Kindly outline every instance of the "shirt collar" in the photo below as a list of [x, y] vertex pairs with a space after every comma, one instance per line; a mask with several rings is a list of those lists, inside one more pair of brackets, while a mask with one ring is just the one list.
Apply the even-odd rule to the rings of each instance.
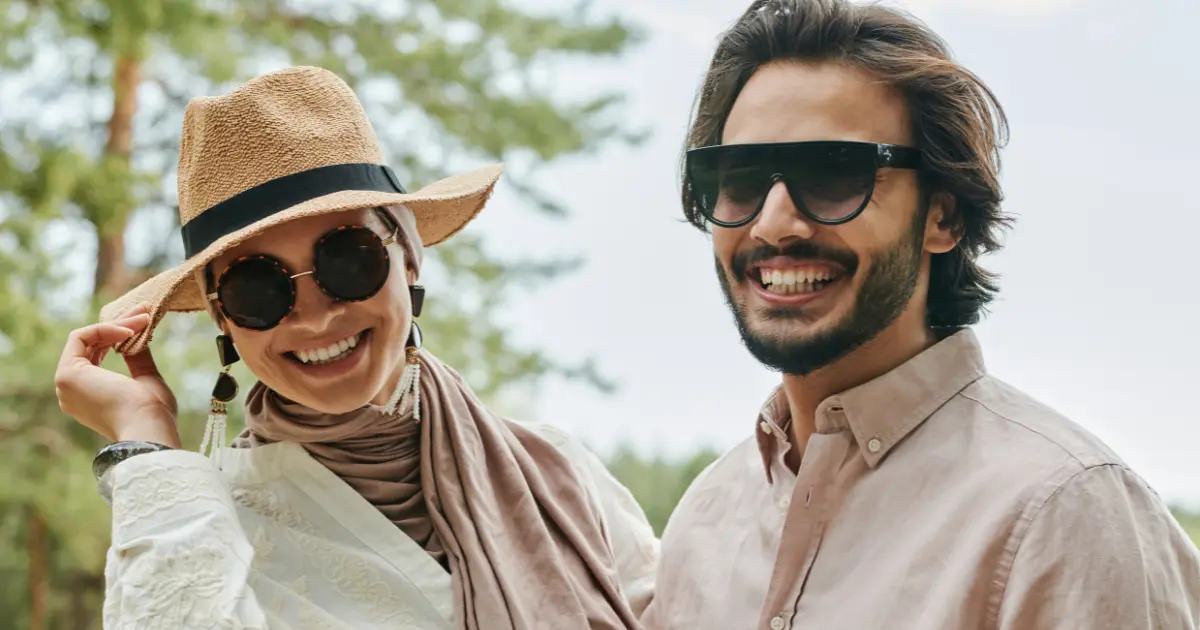
[[[818, 433], [832, 433], [849, 429], [868, 465], [873, 468], [900, 442], [938, 409], [964, 388], [984, 375], [985, 371], [981, 348], [972, 330], [965, 329], [946, 338], [882, 376], [828, 398], [817, 407], [815, 420]], [[779, 448], [787, 448], [790, 442], [790, 411], [782, 387], [777, 387], [772, 393], [758, 414], [756, 436], [768, 482], [773, 482], [770, 468]]]

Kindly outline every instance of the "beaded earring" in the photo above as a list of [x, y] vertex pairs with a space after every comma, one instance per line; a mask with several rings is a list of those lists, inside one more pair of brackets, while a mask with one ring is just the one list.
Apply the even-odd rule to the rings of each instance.
[[[395, 413], [400, 407], [407, 396], [412, 395], [413, 420], [420, 423], [420, 371], [421, 367], [418, 358], [418, 352], [422, 345], [421, 331], [416, 321], [412, 321], [410, 334], [405, 347], [405, 367], [396, 389], [390, 398], [385, 408], [389, 413]], [[420, 315], [423, 304], [425, 291], [423, 287], [418, 285], [412, 285], [410, 289], [412, 312], [414, 318]]]
[[220, 360], [223, 366], [211, 394], [210, 411], [200, 449], [201, 453], [214, 457], [219, 450], [226, 445], [226, 432], [227, 404], [235, 398], [238, 392], [238, 384], [230, 373], [231, 366], [240, 359], [230, 336], [222, 334], [216, 337], [216, 343]]

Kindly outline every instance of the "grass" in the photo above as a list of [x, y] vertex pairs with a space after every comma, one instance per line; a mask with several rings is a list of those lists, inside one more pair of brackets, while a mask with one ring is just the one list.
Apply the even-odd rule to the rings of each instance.
[[1183, 527], [1185, 531], [1198, 546], [1200, 546], [1200, 513], [1192, 512], [1179, 508], [1174, 508], [1173, 512], [1176, 518]]

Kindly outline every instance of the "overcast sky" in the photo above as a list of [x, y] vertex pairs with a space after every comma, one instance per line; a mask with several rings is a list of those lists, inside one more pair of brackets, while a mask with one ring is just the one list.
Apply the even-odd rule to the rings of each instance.
[[[959, 58], [994, 88], [1010, 116], [1013, 137], [1003, 156], [1006, 209], [1020, 216], [1003, 252], [986, 263], [1004, 274], [1002, 298], [979, 330], [990, 371], [1072, 417], [1110, 445], [1168, 499], [1200, 505], [1200, 412], [1196, 411], [1200, 377], [1200, 302], [1191, 262], [1200, 226], [1194, 183], [1200, 175], [1200, 77], [1195, 68], [1193, 25], [1200, 21], [1200, 3], [1172, 0], [1137, 3], [1113, 0], [916, 0], [905, 4], [949, 41]], [[595, 356], [620, 389], [609, 397], [570, 383], [548, 381], [535, 396], [534, 416], [569, 428], [602, 450], [626, 439], [647, 450], [682, 454], [704, 445], [725, 449], [752, 434], [755, 412], [780, 377], [761, 368], [741, 345], [715, 281], [708, 238], [680, 222], [675, 168], [689, 109], [718, 32], [741, 13], [743, 2], [726, 0], [595, 0], [596, 11], [619, 11], [647, 27], [649, 39], [619, 62], [572, 66], [557, 73], [558, 88], [568, 97], [611, 86], [627, 91], [630, 127], [650, 127], [655, 135], [642, 147], [619, 147], [563, 162], [544, 173], [540, 184], [573, 207], [571, 221], [552, 221], [535, 217], [504, 189], [471, 229], [487, 234], [498, 253], [586, 255], [586, 268], [531, 295], [517, 294], [506, 316], [524, 341], [538, 343], [565, 358]]]

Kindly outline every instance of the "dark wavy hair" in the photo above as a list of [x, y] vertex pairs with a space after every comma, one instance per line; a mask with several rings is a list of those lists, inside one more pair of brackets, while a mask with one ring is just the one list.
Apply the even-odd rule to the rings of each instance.
[[[913, 138], [926, 157], [919, 180], [926, 199], [934, 192], [954, 196], [956, 226], [961, 239], [955, 250], [933, 256], [927, 308], [928, 325], [937, 328], [959, 328], [977, 323], [999, 290], [997, 275], [978, 266], [978, 257], [1001, 248], [1000, 236], [1013, 220], [1001, 212], [1000, 162], [999, 149], [1008, 139], [1007, 119], [995, 95], [978, 77], [952, 60], [947, 44], [923, 23], [903, 11], [874, 4], [857, 4], [844, 0], [756, 0], [733, 26], [723, 33], [697, 98], [684, 150], [719, 144], [727, 118], [740, 91], [758, 68], [774, 61], [837, 61], [857, 65], [890, 84], [903, 95], [910, 110]], [[707, 232], [707, 221], [695, 203], [686, 169], [681, 167], [683, 210], [688, 222]]]

